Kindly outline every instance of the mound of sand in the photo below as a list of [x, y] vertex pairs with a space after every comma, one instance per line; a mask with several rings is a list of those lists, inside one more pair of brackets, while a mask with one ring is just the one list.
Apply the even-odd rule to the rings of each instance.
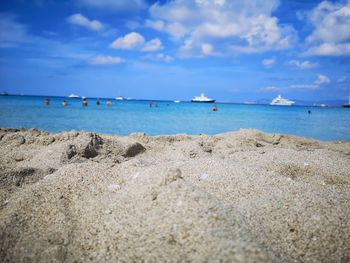
[[297, 137], [263, 133], [255, 130], [245, 130], [213, 136], [202, 135], [194, 136], [183, 135], [150, 137], [140, 133], [119, 137], [74, 131], [56, 134], [35, 130], [0, 129], [0, 257], [3, 262], [130, 262], [137, 261], [160, 262], [164, 261], [177, 262], [189, 261], [200, 262], [273, 262], [277, 261], [334, 262], [350, 262], [350, 142], [321, 142]]

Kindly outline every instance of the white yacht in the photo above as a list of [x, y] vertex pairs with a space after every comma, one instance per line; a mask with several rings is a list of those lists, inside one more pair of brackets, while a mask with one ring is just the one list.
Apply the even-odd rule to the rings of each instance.
[[174, 103], [180, 103], [182, 101], [178, 100], [174, 100]]
[[200, 96], [196, 96], [190, 101], [193, 102], [198, 102], [207, 103], [211, 103], [215, 102], [215, 100], [207, 97], [203, 94], [205, 93], [201, 93], [201, 95]]
[[118, 100], [122, 100], [126, 99], [122, 96], [119, 96], [114, 99]]
[[79, 98], [81, 97], [77, 95], [72, 93], [73, 94], [71, 94], [67, 97], [72, 98]]
[[276, 98], [271, 101], [270, 105], [289, 106], [292, 106], [295, 102], [281, 97], [281, 95], [278, 95]]

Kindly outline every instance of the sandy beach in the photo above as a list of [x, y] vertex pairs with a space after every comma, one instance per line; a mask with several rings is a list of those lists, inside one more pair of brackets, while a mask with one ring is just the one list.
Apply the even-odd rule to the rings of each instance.
[[202, 135], [148, 136], [138, 133], [123, 137], [73, 131], [56, 134], [35, 130], [0, 129], [0, 257], [2, 262], [237, 262], [350, 262], [350, 142], [323, 142], [291, 136], [265, 133], [248, 129], [214, 136]]

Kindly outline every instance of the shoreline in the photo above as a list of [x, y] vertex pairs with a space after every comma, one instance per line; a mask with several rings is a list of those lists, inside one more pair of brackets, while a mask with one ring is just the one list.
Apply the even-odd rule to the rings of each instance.
[[130, 261], [237, 261], [241, 262], [304, 261], [346, 261], [350, 259], [350, 220], [350, 141], [340, 141], [327, 142], [286, 135], [265, 133], [252, 129], [247, 129], [215, 135], [175, 135], [147, 136], [142, 133], [135, 133], [128, 136], [117, 136], [76, 131], [55, 133], [36, 130], [1, 128], [0, 133], [0, 173], [1, 177], [0, 200], [0, 256], [5, 262], [38, 261], [83, 261], [121, 262]]

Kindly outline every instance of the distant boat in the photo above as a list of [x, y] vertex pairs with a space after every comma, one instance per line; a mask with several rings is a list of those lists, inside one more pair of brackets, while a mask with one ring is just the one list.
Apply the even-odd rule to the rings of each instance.
[[118, 100], [124, 100], [126, 99], [122, 96], [119, 96], [114, 99]]
[[6, 92], [2, 92], [1, 91], [0, 96], [7, 96], [10, 95]]
[[209, 98], [204, 95], [204, 93], [200, 93], [202, 94], [200, 96], [196, 96], [190, 101], [193, 102], [209, 103], [213, 103], [216, 101], [213, 99]]
[[81, 97], [77, 95], [72, 93], [73, 94], [71, 94], [67, 97], [72, 98], [79, 98]]
[[313, 106], [318, 107], [328, 107], [328, 105], [324, 104], [313, 104]]
[[271, 101], [270, 105], [287, 106], [292, 106], [295, 102], [281, 97], [281, 95], [278, 95], [276, 98]]
[[174, 103], [180, 103], [182, 101], [178, 100], [174, 100]]
[[127, 97], [126, 100], [132, 100], [132, 98], [131, 97]]
[[349, 100], [347, 104], [342, 105], [343, 107], [350, 108], [350, 97], [349, 95]]

